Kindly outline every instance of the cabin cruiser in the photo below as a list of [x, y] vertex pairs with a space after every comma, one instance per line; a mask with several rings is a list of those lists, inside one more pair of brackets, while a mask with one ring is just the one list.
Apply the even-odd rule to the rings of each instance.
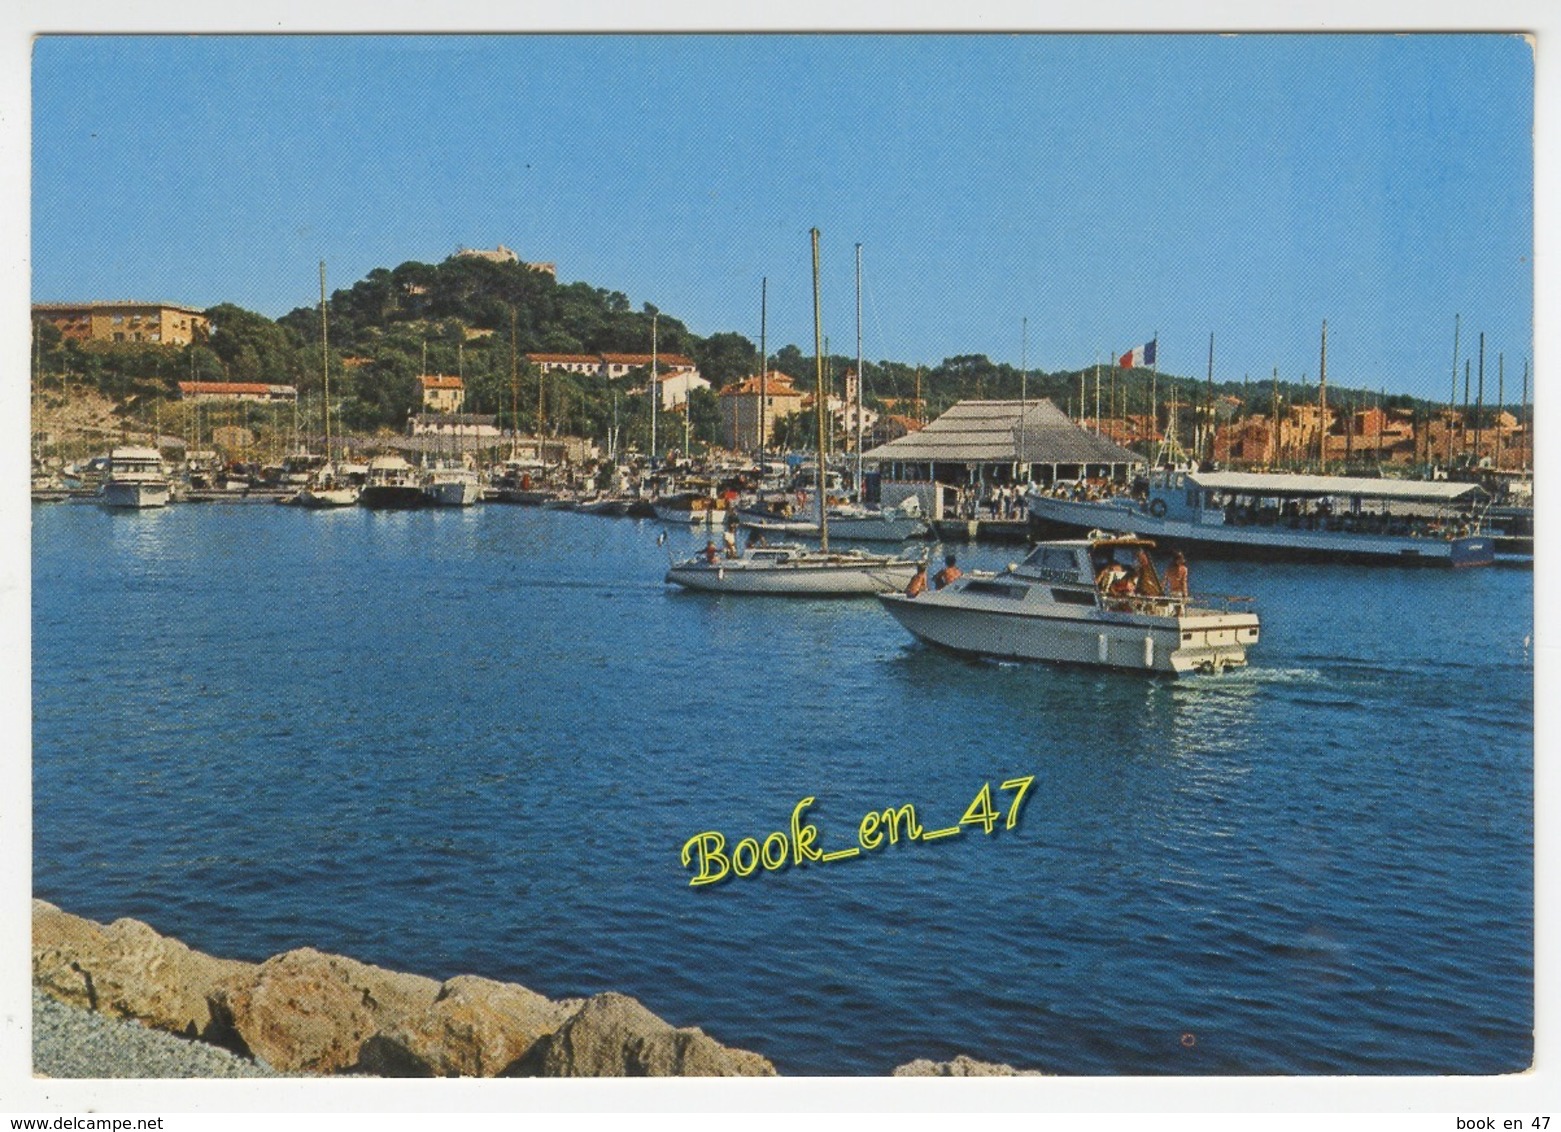
[[1085, 500], [1033, 489], [1027, 497], [1032, 528], [1047, 534], [1130, 528], [1168, 548], [1234, 557], [1460, 567], [1492, 564], [1496, 546], [1478, 510], [1482, 494], [1474, 484], [1277, 473], [1202, 471], [1164, 468], [1153, 472], [1139, 494]]
[[100, 487], [100, 501], [104, 507], [138, 509], [166, 506], [170, 497], [170, 485], [158, 449], [147, 447], [124, 446], [111, 449], [105, 476]]
[[373, 509], [415, 509], [428, 506], [430, 502], [409, 463], [398, 455], [376, 456], [370, 460], [367, 470], [367, 480], [358, 497], [359, 505]]
[[430, 470], [423, 484], [423, 491], [432, 505], [443, 507], [465, 507], [481, 502], [485, 490], [477, 472], [462, 466], [440, 466]]
[[804, 548], [796, 545], [752, 546], [740, 557], [726, 557], [712, 543], [701, 553], [682, 562], [671, 564], [664, 582], [706, 592], [808, 596], [859, 596], [901, 591], [925, 565], [925, 556], [899, 557], [868, 553], [860, 550], [830, 551]]
[[1096, 531], [1085, 539], [1040, 543], [1023, 562], [999, 573], [971, 572], [940, 589], [916, 594], [879, 594], [883, 606], [918, 639], [958, 653], [1003, 659], [1064, 662], [1161, 673], [1215, 672], [1246, 664], [1246, 651], [1260, 639], [1257, 613], [1239, 607], [1244, 599], [1214, 599], [1171, 594], [1148, 556], [1157, 544], [1131, 534], [1112, 535]]

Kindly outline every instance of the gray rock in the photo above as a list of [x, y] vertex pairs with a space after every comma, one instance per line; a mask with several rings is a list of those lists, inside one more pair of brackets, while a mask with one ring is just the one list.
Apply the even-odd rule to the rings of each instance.
[[926, 1059], [917, 1059], [894, 1069], [892, 1075], [896, 1077], [928, 1076], [943, 1077], [1037, 1076], [1046, 1075], [1037, 1070], [1020, 1070], [1004, 1064], [977, 1061], [964, 1055], [958, 1055], [952, 1061], [939, 1063]]
[[364, 1044], [390, 1026], [431, 1007], [441, 986], [430, 978], [393, 972], [347, 958], [304, 948], [280, 954], [218, 985], [212, 995], [213, 1039], [259, 1057], [283, 1072], [330, 1073], [357, 1069]]
[[208, 999], [216, 985], [254, 967], [250, 964], [210, 957], [133, 919], [121, 919], [106, 927], [65, 912], [42, 900], [34, 900], [32, 931], [33, 984], [46, 994], [65, 1003], [118, 1017], [137, 1019], [151, 1027], [192, 1037], [206, 1033], [212, 1022]]
[[721, 1045], [697, 1028], [676, 1029], [629, 996], [609, 992], [592, 997], [554, 1033], [538, 1040], [529, 1053], [504, 1075], [559, 1077], [718, 1076], [775, 1076], [774, 1065], [758, 1054]]
[[538, 1039], [555, 1032], [582, 1004], [581, 1000], [555, 1002], [524, 987], [471, 976], [461, 976], [444, 982], [435, 1001], [423, 1011], [401, 1018], [364, 1044], [359, 1068], [384, 1076], [493, 1077], [527, 1054]]

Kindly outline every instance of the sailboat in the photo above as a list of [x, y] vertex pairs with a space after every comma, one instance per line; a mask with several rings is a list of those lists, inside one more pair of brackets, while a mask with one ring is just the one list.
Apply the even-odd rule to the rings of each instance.
[[[829, 544], [829, 508], [818, 509], [818, 551], [797, 546], [750, 547], [745, 555], [725, 557], [711, 541], [702, 553], [670, 566], [665, 582], [705, 592], [803, 596], [855, 596], [902, 591], [925, 565], [925, 554], [895, 557], [856, 550], [830, 552]], [[811, 229], [816, 373], [815, 412], [818, 430], [817, 495], [825, 499], [827, 485], [824, 454], [826, 450], [825, 419], [826, 410], [819, 275], [819, 229]]]
[[[861, 247], [859, 243], [856, 247], [856, 328], [857, 358], [854, 414], [856, 427], [855, 502], [828, 502], [828, 522], [831, 531], [840, 538], [852, 541], [897, 543], [930, 536], [932, 528], [922, 515], [915, 496], [911, 496], [899, 507], [868, 506], [864, 497], [863, 453], [864, 449], [863, 372], [861, 301]], [[815, 492], [799, 511], [782, 514], [761, 510], [742, 510], [737, 513], [738, 524], [766, 535], [774, 534], [796, 537], [811, 537], [818, 528], [817, 512], [825, 495]], [[847, 404], [850, 408], [854, 401], [847, 395]]]
[[296, 498], [298, 504], [307, 508], [321, 509], [351, 506], [358, 502], [359, 492], [357, 487], [339, 481], [331, 461], [328, 338], [326, 320], [327, 312], [325, 276], [325, 262], [320, 262], [322, 363], [322, 383], [324, 440], [326, 453], [324, 464], [298, 494]]

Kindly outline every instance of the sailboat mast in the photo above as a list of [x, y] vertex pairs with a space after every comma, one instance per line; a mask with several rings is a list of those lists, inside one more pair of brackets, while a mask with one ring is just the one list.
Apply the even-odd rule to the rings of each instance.
[[511, 305], [511, 316], [510, 356], [511, 366], [511, 399], [512, 403], [511, 426], [512, 437], [511, 460], [516, 459], [518, 440], [518, 363], [516, 337], [517, 329], [517, 316], [515, 307]]
[[651, 447], [650, 458], [653, 466], [656, 457], [657, 449], [657, 414], [659, 397], [658, 360], [658, 327], [659, 313], [653, 313], [652, 336], [652, 359], [650, 389], [651, 399]]
[[1450, 467], [1453, 460], [1453, 449], [1452, 422], [1457, 403], [1457, 382], [1458, 370], [1460, 315], [1455, 312], [1455, 331], [1450, 396], [1448, 404], [1447, 422], [1447, 462]]
[[1206, 458], [1213, 460], [1214, 452], [1214, 391], [1213, 384], [1214, 362], [1214, 332], [1210, 336], [1207, 374], [1205, 416], [1203, 438], [1206, 448]]
[[821, 550], [828, 553], [827, 493], [827, 478], [825, 468], [825, 429], [824, 418], [826, 409], [823, 349], [821, 321], [820, 262], [820, 231], [814, 227], [811, 231], [816, 382], [815, 387], [815, 414], [817, 425], [817, 456], [816, 460], [817, 488]]
[[767, 277], [761, 277], [761, 346], [758, 419], [760, 452], [762, 457], [767, 448], [767, 374], [768, 362], [766, 333], [767, 329]]
[[1473, 463], [1476, 468], [1480, 466], [1483, 417], [1483, 363], [1484, 335], [1483, 330], [1479, 336], [1478, 359], [1477, 399], [1474, 420], [1474, 442]]
[[1026, 424], [1027, 394], [1027, 315], [1021, 319], [1021, 386], [1018, 455], [1023, 482], [1029, 482], [1028, 465], [1026, 461]]
[[1318, 465], [1321, 472], [1326, 473], [1327, 396], [1326, 373], [1326, 319], [1322, 324], [1320, 368], [1318, 443]]
[[326, 282], [326, 263], [322, 260], [319, 265], [321, 302], [322, 377], [323, 416], [325, 456], [327, 465], [331, 464], [330, 409], [328, 367], [328, 344]]
[[856, 353], [857, 357], [856, 376], [856, 487], [858, 502], [865, 503], [863, 483], [863, 384], [862, 319], [861, 292], [861, 244], [857, 242], [855, 246], [856, 320]]

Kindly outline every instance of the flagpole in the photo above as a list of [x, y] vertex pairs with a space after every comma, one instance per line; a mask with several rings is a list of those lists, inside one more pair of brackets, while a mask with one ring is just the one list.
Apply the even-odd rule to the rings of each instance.
[[1019, 456], [1024, 482], [1028, 483], [1030, 479], [1028, 466], [1025, 462], [1025, 449], [1026, 431], [1025, 416], [1027, 404], [1027, 315], [1022, 320], [1021, 373], [1021, 407], [1019, 431]]
[[1164, 435], [1160, 428], [1158, 420], [1157, 399], [1158, 351], [1157, 347], [1158, 335], [1156, 330], [1153, 340], [1155, 347], [1155, 357], [1152, 364], [1151, 403], [1151, 429], [1163, 449]]

